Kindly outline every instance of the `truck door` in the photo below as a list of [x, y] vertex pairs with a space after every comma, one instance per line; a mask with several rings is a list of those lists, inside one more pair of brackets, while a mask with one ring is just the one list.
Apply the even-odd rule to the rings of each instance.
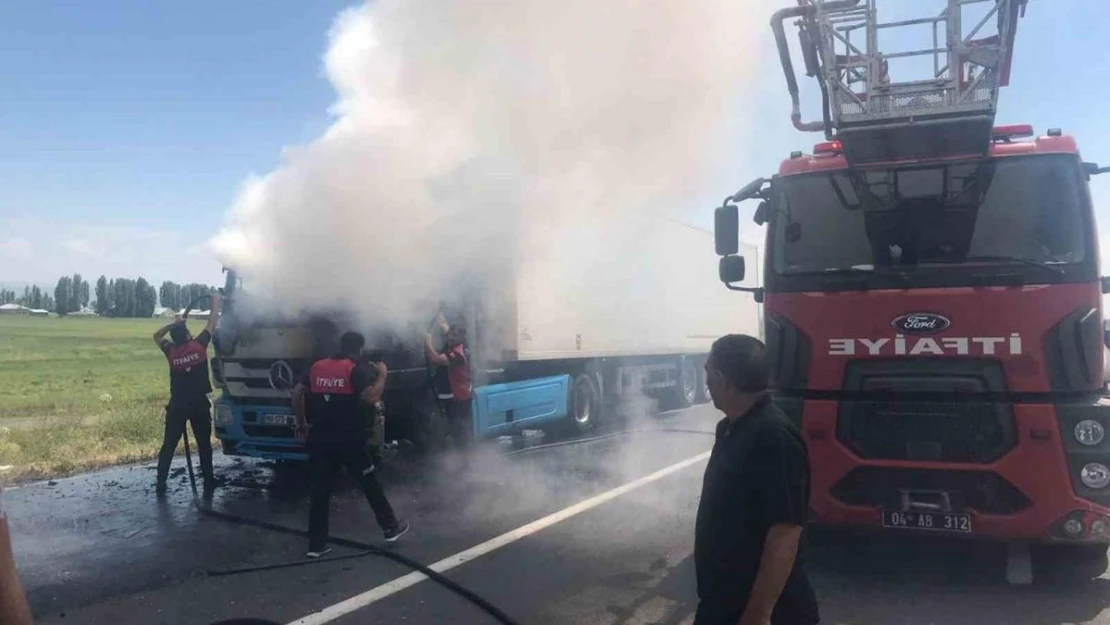
[[567, 417], [570, 376], [562, 375], [508, 383], [475, 387], [473, 402], [474, 432], [476, 438], [490, 438], [529, 428], [535, 428]]

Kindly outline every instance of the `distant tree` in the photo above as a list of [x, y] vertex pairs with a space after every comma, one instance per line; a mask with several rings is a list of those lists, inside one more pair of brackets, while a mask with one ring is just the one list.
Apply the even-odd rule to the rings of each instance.
[[38, 285], [34, 285], [31, 289], [30, 303], [30, 307], [34, 309], [42, 309], [42, 291]]
[[80, 311], [82, 307], [81, 302], [81, 290], [82, 278], [79, 273], [75, 273], [72, 277], [70, 282], [69, 303], [68, 305], [71, 312]]
[[58, 315], [63, 316], [74, 311], [70, 308], [71, 298], [71, 293], [72, 277], [64, 276], [59, 279], [54, 292], [54, 297], [56, 304], [56, 311]]
[[135, 294], [134, 281], [129, 279], [118, 279], [117, 284], [122, 296], [122, 307], [119, 317], [133, 317], [135, 309]]
[[211, 286], [197, 283], [190, 283], [181, 287], [181, 295], [179, 303], [181, 307], [186, 306], [200, 297], [212, 294], [216, 292], [215, 288]]
[[53, 297], [48, 293], [43, 293], [43, 297], [42, 308], [49, 311], [55, 312], [55, 302]]
[[126, 300], [124, 280], [118, 278], [112, 280], [110, 284], [110, 289], [112, 305], [110, 311], [110, 316], [115, 317], [125, 317]]
[[25, 306], [30, 306], [31, 298], [31, 286], [25, 286], [23, 293], [21, 297], [17, 298], [16, 303]]
[[107, 315], [112, 306], [111, 299], [109, 292], [109, 282], [105, 275], [101, 275], [97, 280], [95, 292], [96, 294], [96, 301], [95, 310], [98, 315]]
[[82, 308], [87, 308], [89, 304], [90, 300], [90, 284], [86, 281], [82, 281], [80, 286], [79, 293], [80, 302]]
[[185, 304], [181, 302], [182, 296], [182, 286], [170, 281], [166, 281], [161, 284], [159, 291], [159, 299], [161, 306], [175, 310], [179, 310]]
[[135, 302], [134, 316], [146, 318], [153, 315], [157, 302], [157, 293], [153, 286], [143, 277], [139, 277], [134, 284]]

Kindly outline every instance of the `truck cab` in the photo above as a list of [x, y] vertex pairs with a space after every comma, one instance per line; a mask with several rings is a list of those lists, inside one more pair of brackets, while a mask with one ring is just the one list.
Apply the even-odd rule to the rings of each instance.
[[388, 419], [386, 431], [380, 432], [378, 443], [397, 438], [422, 443], [428, 436], [418, 425], [420, 415], [427, 417], [433, 410], [434, 400], [429, 391], [429, 373], [423, 357], [422, 342], [414, 334], [405, 341], [392, 332], [367, 332], [351, 315], [338, 311], [309, 314], [281, 314], [279, 307], [268, 308], [264, 314], [244, 309], [243, 281], [234, 270], [228, 270], [225, 287], [225, 306], [215, 337], [215, 356], [212, 361], [213, 377], [222, 394], [214, 403], [214, 427], [225, 454], [281, 460], [307, 460], [305, 446], [294, 437], [295, 421], [290, 402], [292, 388], [315, 360], [334, 354], [338, 350], [338, 337], [346, 330], [362, 331], [368, 341], [367, 356], [385, 361], [389, 369], [385, 399], [391, 414], [405, 419]]

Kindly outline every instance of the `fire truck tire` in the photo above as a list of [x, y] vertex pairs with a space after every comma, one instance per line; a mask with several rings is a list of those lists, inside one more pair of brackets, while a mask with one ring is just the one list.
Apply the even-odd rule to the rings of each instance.
[[600, 420], [601, 406], [600, 394], [592, 375], [583, 373], [574, 377], [570, 388], [568, 409], [569, 413], [568, 425], [573, 433], [582, 434], [590, 433], [596, 429]]
[[1066, 582], [1089, 581], [1104, 574], [1110, 564], [1110, 557], [1107, 544], [1083, 544], [1079, 545], [1061, 544], [1044, 544], [1033, 546], [1031, 551], [1034, 579], [1050, 583], [1057, 582]]

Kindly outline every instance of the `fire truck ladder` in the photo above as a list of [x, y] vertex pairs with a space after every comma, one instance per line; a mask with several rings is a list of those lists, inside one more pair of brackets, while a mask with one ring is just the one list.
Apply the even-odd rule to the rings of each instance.
[[[898, 160], [985, 154], [989, 148], [1000, 87], [1009, 83], [1016, 26], [1019, 16], [1023, 16], [1027, 0], [943, 0], [946, 5], [937, 15], [886, 23], [878, 22], [876, 0], [798, 0], [799, 6], [780, 10], [771, 21], [793, 105], [792, 122], [801, 131], [824, 131], [828, 140], [838, 140], [850, 165]], [[794, 17], [798, 19], [799, 41], [808, 77], [817, 77], [823, 101], [821, 122], [802, 122], [797, 85], [784, 31], [784, 20]], [[880, 32], [885, 43], [918, 41], [927, 46], [930, 28], [932, 45], [924, 49], [880, 50]], [[936, 5], [938, 0], [914, 0], [913, 6]]]

